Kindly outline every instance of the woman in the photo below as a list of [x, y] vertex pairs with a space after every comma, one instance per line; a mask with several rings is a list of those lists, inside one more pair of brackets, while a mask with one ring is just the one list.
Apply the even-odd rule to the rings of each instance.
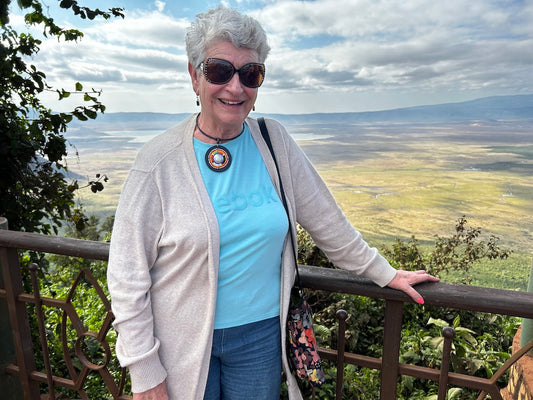
[[[265, 75], [264, 62], [269, 51], [265, 33], [256, 20], [225, 8], [218, 8], [197, 16], [186, 37], [190, 76], [201, 112], [149, 142], [140, 152], [126, 181], [117, 211], [110, 252], [108, 280], [118, 334], [117, 354], [122, 365], [129, 367], [135, 399], [279, 399], [281, 370], [285, 370], [291, 400], [301, 398], [295, 378], [291, 375], [285, 351], [285, 326], [291, 288], [294, 282], [295, 269], [288, 231], [288, 218], [280, 199], [277, 172], [256, 120], [249, 117]], [[279, 123], [269, 119], [267, 123], [287, 198], [291, 227], [301, 224], [336, 265], [366, 276], [378, 284], [402, 290], [419, 302], [424, 302], [411, 285], [438, 279], [421, 272], [396, 271], [374, 249], [369, 247], [347, 221], [323, 182], [302, 152]]]

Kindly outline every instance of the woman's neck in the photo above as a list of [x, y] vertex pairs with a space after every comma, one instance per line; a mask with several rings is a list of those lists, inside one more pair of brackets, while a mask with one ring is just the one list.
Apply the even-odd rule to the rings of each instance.
[[244, 123], [241, 123], [238, 127], [232, 126], [225, 127], [221, 125], [217, 125], [217, 127], [211, 130], [207, 128], [208, 124], [204, 126], [201, 113], [196, 118], [196, 125], [194, 135], [195, 138], [203, 142], [211, 144], [220, 144], [235, 139], [241, 135], [244, 131], [245, 127]]

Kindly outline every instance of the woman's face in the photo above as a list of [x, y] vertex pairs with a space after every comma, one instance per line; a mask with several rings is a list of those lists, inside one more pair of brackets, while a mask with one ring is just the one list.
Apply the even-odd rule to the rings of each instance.
[[[189, 72], [191, 76], [194, 91], [200, 96], [201, 106], [201, 127], [208, 132], [231, 135], [237, 133], [242, 127], [243, 122], [253, 107], [257, 97], [257, 88], [250, 88], [242, 84], [239, 79], [238, 73], [234, 74], [230, 81], [224, 84], [213, 84], [207, 81], [203, 73], [198, 73], [194, 67], [189, 64]], [[225, 41], [220, 41], [209, 47], [206, 53], [206, 58], [216, 58], [228, 61], [237, 69], [250, 62], [258, 62], [258, 55], [256, 51], [243, 48], [236, 48], [232, 43]]]

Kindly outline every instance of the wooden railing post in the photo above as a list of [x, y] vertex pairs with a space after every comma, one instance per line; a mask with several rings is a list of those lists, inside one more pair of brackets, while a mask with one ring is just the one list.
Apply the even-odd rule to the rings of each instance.
[[455, 330], [450, 327], [444, 327], [442, 332], [444, 339], [443, 344], [441, 368], [440, 367], [439, 387], [437, 400], [446, 400], [449, 375], [449, 370], [451, 357], [452, 345], [453, 338], [455, 337]]
[[[0, 260], [3, 282], [1, 282], [6, 294], [6, 300], [12, 334], [12, 344], [14, 345], [16, 358], [19, 369], [19, 377], [24, 399], [29, 400], [39, 399], [39, 384], [30, 378], [31, 373], [35, 370], [35, 364], [28, 316], [25, 303], [18, 300], [18, 296], [23, 294], [22, 279], [17, 250], [13, 248], [0, 248]], [[13, 399], [22, 398], [15, 393], [21, 390], [13, 389], [15, 392], [11, 398], [9, 395], [5, 398]], [[2, 373], [6, 367], [3, 365]]]
[[381, 372], [381, 381], [380, 400], [396, 400], [397, 385], [399, 370], [399, 352], [401, 340], [402, 321], [403, 311], [403, 302], [399, 301], [386, 300], [385, 309], [384, 334], [383, 343], [382, 365]]
[[[6, 299], [0, 297], [0, 393], [4, 396], [9, 399], [17, 400], [22, 399], [22, 390], [18, 379], [10, 374], [6, 374], [5, 369], [6, 366], [15, 361], [15, 349], [12, 336], [11, 327]], [[8, 230], [8, 222], [6, 218], [0, 216], [0, 230]], [[0, 289], [5, 289], [3, 274], [0, 272]]]
[[341, 309], [336, 312], [336, 316], [339, 322], [338, 328], [337, 345], [337, 370], [336, 395], [335, 400], [341, 400], [342, 398], [344, 375], [344, 363], [345, 343], [346, 321], [348, 317], [348, 313], [344, 310]]

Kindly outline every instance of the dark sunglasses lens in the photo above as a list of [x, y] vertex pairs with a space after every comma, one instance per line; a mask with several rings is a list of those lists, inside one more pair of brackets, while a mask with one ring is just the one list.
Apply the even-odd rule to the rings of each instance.
[[246, 86], [253, 88], [259, 87], [262, 83], [264, 78], [265, 72], [263, 65], [257, 64], [247, 64], [240, 69], [239, 74], [240, 81]]
[[228, 82], [232, 77], [234, 73], [234, 69], [231, 63], [226, 61], [222, 60], [209, 59], [206, 63], [205, 68], [205, 74], [208, 81], [214, 84], [223, 84]]

